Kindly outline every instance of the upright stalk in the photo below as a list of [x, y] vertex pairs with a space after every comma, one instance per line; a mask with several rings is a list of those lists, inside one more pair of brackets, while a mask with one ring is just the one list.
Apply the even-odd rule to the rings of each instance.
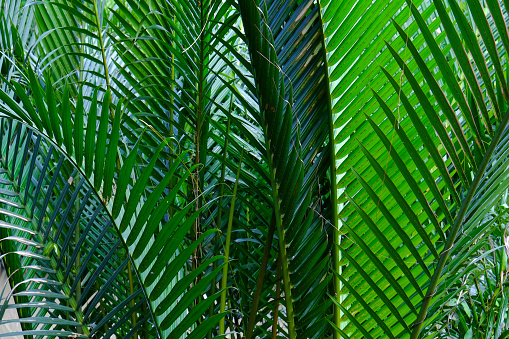
[[[128, 272], [129, 283], [130, 295], [134, 294], [133, 277], [131, 263], [130, 259], [127, 264]], [[137, 323], [137, 319], [136, 312], [132, 312], [132, 322], [133, 322], [132, 326], [135, 327]], [[135, 304], [134, 299], [133, 301], [132, 299], [130, 303], [132, 308], [134, 308]], [[133, 336], [134, 339], [138, 339], [138, 334], [136, 331]]]
[[[76, 286], [76, 295], [75, 297], [78, 302], [81, 298], [82, 291], [81, 288], [81, 276]], [[78, 243], [80, 238], [80, 227], [78, 224], [75, 228], [75, 242]], [[79, 267], [81, 266], [80, 261], [81, 254], [79, 250], [77, 257], [76, 255], [75, 264], [74, 262], [75, 267]], [[78, 326], [77, 331], [78, 333], [82, 334], [83, 332], [82, 328]], [[78, 312], [81, 312], [81, 306], [78, 306], [77, 309]]]
[[[220, 313], [224, 313], [226, 309], [226, 293], [228, 273], [229, 256], [231, 237], [232, 228], [236, 197], [242, 164], [243, 156], [243, 150], [239, 160], [239, 165], [237, 171], [236, 179], [234, 187], [230, 210], [227, 232], [225, 246], [224, 263], [222, 274], [221, 291], [220, 309]], [[223, 335], [225, 332], [225, 316], [219, 321], [219, 335]]]
[[258, 306], [262, 291], [267, 268], [268, 261], [270, 257], [270, 253], [272, 248], [272, 244], [275, 228], [275, 217], [273, 216], [272, 220], [269, 226], [266, 242], [264, 247], [264, 251], [257, 281], [255, 293], [253, 297], [253, 301], [249, 318], [249, 320], [246, 332], [246, 339], [250, 339], [252, 335], [255, 324], [256, 318], [258, 311]]
[[[196, 111], [196, 147], [195, 164], [197, 165], [195, 177], [195, 206], [197, 213], [201, 208], [201, 192], [203, 192], [203, 177], [202, 164], [205, 165], [205, 154], [201, 148], [203, 142], [206, 148], [206, 140], [203, 140], [205, 115], [203, 111], [205, 94], [204, 93], [205, 69], [206, 57], [204, 53], [205, 43], [206, 45], [204, 27], [207, 24], [205, 11], [208, 4], [204, 1], [200, 7], [200, 45], [198, 65], [199, 65], [197, 89], [197, 96], [196, 100], [197, 104]], [[193, 270], [198, 269], [201, 259], [202, 244], [201, 244], [194, 250], [193, 257]], [[202, 216], [199, 214], [195, 221], [194, 229], [195, 241], [199, 238], [201, 231], [200, 221]], [[194, 280], [196, 285], [199, 280], [199, 276]]]
[[[171, 106], [170, 104], [169, 121], [169, 132], [171, 136], [173, 136], [174, 128], [173, 123], [174, 115], [174, 111], [173, 104], [174, 106], [175, 74], [175, 68], [174, 55], [172, 52], [171, 57], [171, 69], [170, 100]], [[174, 49], [176, 45], [175, 42], [175, 31], [176, 30], [172, 29], [172, 37], [173, 39], [171, 44]], [[170, 205], [169, 210], [169, 218], [172, 218], [174, 213], [174, 209], [172, 205]], [[170, 148], [169, 167], [170, 169], [173, 164], [173, 159], [171, 156], [172, 153]], [[173, 177], [172, 177], [169, 184], [171, 189], [174, 186]], [[175, 17], [173, 14], [172, 19], [175, 25]]]
[[[296, 339], [296, 331], [293, 306], [292, 290], [289, 273], [288, 258], [286, 249], [285, 232], [283, 226], [282, 217], [280, 209], [280, 203], [278, 191], [278, 185], [275, 176], [275, 169], [272, 160], [270, 140], [266, 139], [268, 156], [267, 157], [269, 168], [272, 195], [274, 211], [276, 219], [276, 227], [277, 231], [283, 277], [283, 287], [285, 294], [285, 300], [287, 317], [288, 333], [290, 339]], [[264, 135], [268, 135], [267, 127], [265, 127]]]
[[[228, 143], [228, 137], [230, 129], [230, 116], [228, 116], [225, 142], [223, 151], [223, 155], [220, 181], [219, 182], [219, 195], [218, 210], [216, 222], [216, 227], [220, 229], [222, 220], [223, 198], [224, 194], [225, 176], [226, 166]], [[216, 278], [214, 278], [211, 288], [211, 295], [214, 295], [216, 292]], [[209, 309], [209, 316], [212, 317], [214, 313], [214, 305], [212, 304]], [[207, 335], [208, 339], [212, 338], [212, 329], [210, 329]], [[230, 113], [232, 109], [233, 95], [230, 102]], [[216, 260], [213, 265], [213, 269], [215, 270], [217, 266]], [[215, 237], [217, 238], [217, 232]]]
[[[99, 301], [100, 305], [100, 310], [103, 317], [103, 318], [107, 316], [107, 313], [104, 304], [104, 300], [101, 300]], [[108, 333], [109, 330], [107, 322], [103, 325], [103, 327], [104, 333]], [[96, 287], [98, 291], [101, 287], [98, 282], [96, 282]]]
[[[263, 129], [263, 143], [268, 170], [270, 185], [273, 211], [276, 219], [276, 227], [281, 259], [288, 331], [290, 339], [296, 338], [296, 332], [292, 294], [292, 287], [290, 279], [289, 260], [287, 253], [287, 244], [285, 238], [285, 232], [279, 192], [279, 183], [276, 176], [272, 143], [279, 141], [271, 139], [273, 123], [270, 119], [276, 109], [286, 110], [288, 107], [279, 100], [287, 94], [280, 92], [279, 83], [280, 78], [274, 74], [281, 73], [278, 63], [274, 41], [266, 17], [267, 5], [264, 1], [265, 8], [261, 9], [255, 1], [239, 1], [239, 7], [250, 52], [255, 78], [257, 85], [260, 112], [259, 123]], [[291, 151], [288, 145], [278, 144], [284, 153]], [[292, 114], [291, 110], [285, 114]], [[284, 112], [280, 117], [284, 117]]]
[[276, 263], [277, 267], [277, 270], [276, 289], [274, 307], [273, 316], [272, 337], [272, 339], [277, 339], [278, 327], [278, 322], [279, 304], [280, 292], [281, 270], [281, 264], [280, 255], [278, 255], [278, 259]]
[[[150, 325], [148, 321], [145, 321], [144, 325], [143, 323], [144, 331], [144, 339], [149, 339], [150, 337]], [[142, 306], [142, 308], [145, 315], [149, 310], [145, 302]]]

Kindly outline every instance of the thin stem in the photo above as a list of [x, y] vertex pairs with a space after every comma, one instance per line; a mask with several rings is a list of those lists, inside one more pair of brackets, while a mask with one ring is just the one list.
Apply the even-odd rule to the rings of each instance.
[[[81, 276], [76, 286], [76, 299], [78, 302], [81, 298], [82, 291], [81, 288]], [[75, 227], [75, 242], [78, 243], [80, 238], [80, 227], [78, 226], [79, 227]], [[80, 259], [81, 255], [80, 251], [78, 251], [78, 255], [76, 257], [74, 265], [78, 268], [81, 266]], [[83, 333], [83, 329], [81, 327], [77, 327], [77, 332], [81, 334]], [[81, 313], [81, 306], [78, 306], [76, 310]], [[76, 201], [78, 202], [78, 198]]]
[[275, 217], [273, 216], [268, 230], [267, 239], [264, 247], [264, 251], [260, 267], [259, 274], [257, 279], [256, 288], [253, 298], [253, 302], [251, 307], [251, 311], [249, 316], [249, 320], [246, 332], [246, 339], [250, 339], [252, 335], [256, 320], [256, 316], [258, 312], [258, 306], [263, 288], [264, 281], [266, 274], [268, 262], [270, 257], [270, 253], [272, 248], [272, 243], [275, 230]]
[[[129, 260], [127, 265], [128, 271], [129, 284], [130, 294], [134, 294], [133, 276], [132, 272], [131, 261]], [[132, 326], [135, 327], [137, 323], [137, 321], [136, 312], [132, 312]], [[138, 339], [138, 335], [137, 331], [136, 331], [133, 336], [134, 339]], [[134, 308], [135, 304], [134, 300], [131, 300], [131, 307]]]
[[[199, 166], [196, 167], [195, 188], [195, 205], [198, 216], [195, 221], [194, 229], [195, 241], [199, 238], [201, 231], [201, 224], [200, 226], [201, 216], [200, 211], [202, 203], [202, 198], [200, 193], [203, 192], [203, 172], [200, 172], [203, 167], [199, 165], [205, 165], [206, 159], [206, 155], [205, 150], [202, 150], [202, 142], [206, 149], [206, 141], [203, 134], [204, 134], [203, 128], [206, 117], [204, 113], [204, 94], [205, 70], [206, 56], [204, 52], [205, 44], [205, 34], [200, 34], [200, 43], [199, 58], [198, 62], [199, 66], [197, 89], [197, 96], [196, 100], [197, 104], [196, 111], [196, 147], [195, 164]], [[198, 269], [202, 255], [202, 246], [201, 244], [194, 250], [193, 259], [193, 270]], [[206, 24], [205, 11], [205, 4], [200, 5], [200, 25], [202, 33]], [[199, 276], [195, 280], [195, 285], [198, 284]], [[201, 158], [205, 156], [205, 160]]]
[[[224, 261], [225, 263], [223, 267], [221, 288], [222, 290], [221, 294], [220, 313], [224, 313], [226, 309], [226, 293], [228, 273], [229, 254], [234, 213], [235, 209], [235, 204], [237, 192], [238, 184], [240, 176], [242, 161], [244, 152], [242, 151], [239, 162], [233, 193], [230, 210], [227, 232], [226, 238], [225, 247]], [[219, 335], [223, 335], [225, 332], [225, 317], [223, 317], [219, 324]]]
[[275, 300], [273, 320], [272, 333], [272, 339], [277, 339], [278, 325], [278, 317], [280, 292], [281, 270], [281, 264], [280, 255], [278, 255], [278, 259], [276, 264], [277, 266], [277, 276]]
[[[219, 183], [220, 187], [219, 195], [218, 210], [217, 216], [216, 223], [217, 228], [221, 229], [223, 202], [225, 179], [226, 166], [228, 143], [228, 137], [230, 129], [230, 116], [228, 116], [225, 142], [223, 152], [223, 158], [221, 171], [221, 175]], [[215, 295], [216, 291], [216, 278], [214, 278], [214, 281], [211, 287], [211, 295]], [[212, 304], [209, 309], [209, 316], [212, 317], [214, 313], [214, 305]], [[208, 339], [212, 338], [212, 329], [210, 329], [207, 335]], [[230, 102], [230, 111], [231, 113], [233, 102], [233, 95]], [[215, 270], [218, 262], [214, 262], [213, 269]]]
[[[175, 80], [175, 58], [173, 52], [171, 55], [171, 69], [170, 100], [171, 106], [170, 104], [169, 121], [169, 132], [171, 136], [173, 136], [174, 130], [173, 121], [174, 123], [174, 102]], [[176, 30], [172, 29], [172, 40], [171, 44], [174, 49], [176, 45], [175, 42], [175, 31]], [[169, 212], [169, 218], [172, 218], [174, 214], [174, 209], [172, 205], [170, 205]], [[169, 168], [171, 168], [173, 164], [173, 159], [170, 154], [169, 161]], [[173, 176], [170, 180], [170, 187], [174, 187]], [[175, 25], [175, 17], [173, 14], [172, 19]]]
[[[102, 299], [98, 302], [100, 303], [100, 308], [102, 316], [105, 317], [107, 316], [106, 310], [104, 305], [104, 301]], [[107, 323], [106, 322], [103, 326], [104, 330], [104, 333], [108, 333], [109, 329], [107, 325]], [[97, 282], [96, 285], [97, 290], [98, 290], [102, 287], [99, 284], [99, 282]], [[79, 300], [78, 298], [77, 300]]]
[[[285, 294], [286, 311], [287, 315], [288, 334], [290, 339], [295, 339], [296, 335], [294, 313], [293, 308], [292, 291], [289, 273], [288, 258], [286, 248], [285, 234], [282, 221], [282, 217], [280, 209], [280, 203], [278, 191], [278, 187], [275, 176], [275, 171], [270, 152], [271, 147], [269, 139], [267, 141], [268, 145], [267, 149], [268, 155], [267, 157], [269, 165], [269, 169], [272, 192], [272, 196], [277, 229], [278, 241], [280, 250], [281, 262], [283, 277], [283, 287]], [[265, 128], [265, 135], [268, 136], [268, 132]]]

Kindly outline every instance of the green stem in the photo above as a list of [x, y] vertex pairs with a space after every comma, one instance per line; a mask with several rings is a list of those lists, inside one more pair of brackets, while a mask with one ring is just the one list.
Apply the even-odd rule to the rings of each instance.
[[[76, 299], [78, 302], [81, 298], [82, 291], [81, 288], [81, 281], [79, 281], [76, 286]], [[78, 268], [81, 266], [80, 261], [81, 254], [78, 250], [78, 254], [75, 260], [74, 267]], [[75, 242], [78, 243], [80, 238], [80, 228], [79, 226], [75, 228]], [[81, 334], [83, 333], [83, 331], [81, 327], [77, 327], [77, 332]], [[76, 310], [81, 313], [81, 306], [78, 306]]]
[[[288, 333], [290, 339], [296, 339], [296, 332], [294, 314], [293, 308], [292, 291], [289, 273], [288, 260], [286, 249], [285, 235], [280, 208], [280, 203], [278, 191], [278, 187], [275, 176], [275, 171], [272, 159], [270, 140], [266, 140], [268, 145], [266, 149], [268, 153], [267, 157], [268, 161], [271, 185], [274, 211], [276, 219], [276, 225], [280, 252], [283, 277], [283, 287], [285, 294], [285, 300], [287, 317]], [[264, 133], [267, 137], [268, 133], [267, 128], [266, 127]]]
[[467, 193], [450, 234], [447, 240], [444, 251], [441, 253], [438, 264], [435, 270], [426, 294], [421, 305], [420, 312], [413, 326], [414, 328], [411, 335], [411, 339], [417, 339], [420, 333], [420, 331], [426, 318], [428, 309], [432, 298], [434, 296], [437, 285], [446, 262], [450, 255], [451, 250], [458, 232], [462, 225], [468, 209], [479, 185], [484, 176], [484, 174], [492, 156], [502, 137], [503, 133], [509, 122], [509, 113], [507, 111], [501, 124], [500, 124], [487, 152], [485, 155], [472, 184]]
[[[129, 260], [127, 265], [128, 271], [129, 287], [131, 296], [134, 293], [133, 276], [132, 272], [131, 261]], [[137, 321], [136, 312], [132, 312], [132, 326], [135, 327], [137, 323]], [[130, 300], [132, 301], [130, 303], [132, 308], [134, 308], [135, 304], [134, 300]], [[138, 334], [136, 331], [133, 336], [134, 339], [138, 339]]]
[[[219, 194], [218, 211], [216, 223], [216, 228], [221, 229], [223, 203], [224, 190], [226, 165], [228, 144], [228, 137], [230, 129], [230, 116], [228, 116], [225, 141], [223, 152], [223, 159], [222, 164], [220, 182], [219, 180], [220, 189]], [[216, 281], [214, 277], [214, 282], [211, 287], [211, 295], [214, 295], [216, 292]], [[209, 316], [212, 317], [214, 313], [214, 305], [211, 305], [209, 309]], [[207, 335], [208, 339], [212, 338], [212, 329], [210, 329]], [[230, 102], [230, 111], [231, 113], [233, 102], [233, 95]], [[215, 270], [217, 263], [215, 261], [213, 269]]]
[[[200, 223], [201, 219], [201, 213], [199, 213], [202, 205], [201, 193], [203, 192], [203, 173], [201, 165], [205, 165], [206, 159], [206, 155], [205, 151], [206, 147], [206, 142], [203, 128], [206, 117], [203, 111], [204, 109], [204, 93], [205, 71], [206, 55], [204, 54], [205, 42], [205, 36], [204, 29], [207, 24], [207, 21], [205, 17], [205, 8], [204, 3], [200, 8], [200, 26], [202, 29], [200, 34], [199, 67], [197, 89], [197, 96], [196, 100], [197, 104], [196, 111], [196, 147], [195, 164], [197, 165], [195, 177], [195, 204], [198, 215], [195, 221], [194, 230], [195, 240], [197, 240], [202, 232]], [[193, 270], [196, 270], [199, 266], [202, 256], [202, 245], [200, 244], [195, 250], [193, 256]], [[195, 285], [197, 285], [200, 277], [196, 277], [195, 281]], [[205, 149], [202, 149], [202, 142], [205, 147]]]
[[[271, 142], [272, 133], [268, 129], [273, 127], [273, 123], [270, 119], [271, 113], [268, 109], [271, 105], [278, 106], [276, 103], [286, 95], [271, 87], [281, 80], [274, 75], [281, 71], [278, 65], [273, 37], [267, 30], [268, 24], [266, 20], [267, 3], [262, 10], [254, 1], [239, 1], [239, 7], [250, 53], [257, 87], [260, 109], [260, 124], [263, 128], [265, 155], [267, 161], [273, 208], [276, 219], [276, 225], [278, 241], [281, 256], [281, 260], [285, 298], [288, 333], [290, 339], [296, 339], [296, 330], [293, 307], [292, 288], [290, 280], [289, 265], [283, 220], [277, 182]], [[290, 152], [289, 146], [277, 145], [284, 147], [283, 152]], [[288, 109], [285, 104], [277, 109]], [[262, 43], [264, 39], [269, 44]], [[286, 113], [281, 113], [282, 118]], [[265, 34], [261, 32], [263, 27]], [[264, 13], [263, 18], [260, 13]]]
[[[103, 299], [99, 301], [100, 305], [100, 310], [103, 317], [106, 317], [107, 315], [107, 314]], [[108, 333], [109, 330], [108, 325], [106, 322], [103, 326], [104, 332], [105, 334]], [[96, 287], [98, 291], [101, 287], [99, 283], [96, 283]], [[77, 300], [79, 300], [78, 298]]]
[[[220, 309], [220, 313], [224, 313], [226, 309], [226, 293], [228, 273], [229, 254], [230, 248], [231, 236], [235, 204], [238, 185], [240, 175], [243, 156], [244, 151], [242, 151], [239, 162], [239, 165], [237, 170], [236, 181], [234, 187], [230, 210], [227, 232], [226, 238], [224, 260], [225, 263], [223, 267], [221, 287], [222, 290], [221, 295]], [[225, 317], [223, 317], [219, 324], [219, 335], [223, 335], [225, 332]]]
[[246, 339], [250, 339], [252, 335], [256, 320], [256, 316], [258, 312], [258, 306], [263, 289], [263, 285], [267, 269], [268, 261], [270, 257], [270, 252], [272, 248], [272, 244], [275, 228], [275, 217], [273, 216], [272, 220], [269, 226], [266, 242], [264, 247], [264, 251], [260, 268], [259, 274], [257, 279], [256, 288], [253, 298], [249, 320], [246, 332]]
[[[146, 320], [143, 326], [144, 326], [144, 339], [149, 339], [150, 337], [150, 323], [147, 321]], [[145, 314], [150, 311], [149, 310], [148, 307], [146, 303], [145, 302], [142, 306], [143, 310], [144, 310], [144, 314]]]
[[[171, 106], [170, 104], [169, 121], [169, 131], [171, 136], [173, 136], [174, 130], [173, 122], [174, 118], [174, 95], [175, 87], [174, 89], [175, 83], [175, 61], [174, 63], [175, 58], [173, 52], [171, 55], [171, 69], [170, 100]], [[175, 31], [176, 30], [172, 29], [172, 37], [173, 39], [171, 44], [174, 49], [176, 45], [175, 42]], [[169, 218], [172, 218], [174, 214], [174, 209], [172, 205], [170, 205], [169, 212]], [[173, 159], [170, 154], [169, 161], [169, 167], [171, 168], [173, 164]], [[174, 187], [173, 176], [170, 180], [170, 187]], [[175, 25], [175, 16], [173, 16], [173, 22]], [[171, 153], [171, 148], [170, 151]]]
[[279, 251], [278, 254], [279, 252], [277, 263], [276, 261], [277, 269], [276, 289], [275, 298], [275, 302], [273, 314], [272, 337], [272, 339], [277, 339], [278, 327], [278, 322], [279, 304], [280, 292], [281, 270], [281, 259]]

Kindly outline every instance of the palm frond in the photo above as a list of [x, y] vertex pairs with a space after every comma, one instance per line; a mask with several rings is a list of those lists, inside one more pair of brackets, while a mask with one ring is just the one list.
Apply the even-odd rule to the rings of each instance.
[[[505, 140], [508, 116], [499, 109], [506, 106], [502, 85], [494, 87], [502, 73], [500, 57], [505, 52], [491, 40], [496, 33], [502, 36], [508, 32], [498, 31], [487, 23], [487, 16], [475, 15], [474, 22], [483, 29], [484, 51], [474, 35], [468, 19], [454, 1], [447, 10], [442, 1], [436, 0], [429, 11], [418, 11], [416, 5], [408, 2], [414, 21], [403, 29], [396, 18], [391, 24], [401, 38], [387, 43], [387, 50], [400, 70], [394, 70], [389, 62], [381, 70], [393, 90], [372, 85], [374, 96], [386, 118], [366, 112], [368, 127], [356, 135], [361, 153], [367, 161], [349, 159], [353, 164], [351, 171], [355, 179], [347, 188], [349, 202], [342, 211], [346, 230], [341, 250], [345, 257], [342, 277], [349, 294], [341, 306], [351, 322], [342, 330], [351, 337], [363, 336], [378, 337], [382, 335], [419, 337], [422, 328], [431, 330], [442, 316], [440, 310], [456, 293], [457, 284], [466, 276], [470, 268], [469, 262], [479, 248], [476, 244], [486, 237], [487, 225], [483, 221], [487, 213], [498, 204], [500, 195], [507, 190]], [[425, 16], [431, 13], [436, 8], [437, 18], [444, 27], [451, 44], [442, 50]], [[451, 69], [451, 65], [459, 67], [462, 81]], [[486, 60], [490, 60], [495, 72], [488, 72]], [[412, 34], [412, 24], [420, 29], [420, 35]], [[469, 3], [471, 12], [477, 10], [477, 5]], [[416, 43], [427, 42], [423, 50]], [[491, 18], [502, 14], [493, 12]], [[369, 143], [373, 139], [382, 143]], [[455, 21], [448, 14], [453, 12]], [[455, 58], [448, 51], [453, 49]], [[439, 73], [432, 71], [438, 66]]]
[[[12, 280], [15, 284], [9, 296], [4, 294], [1, 313], [12, 307], [30, 311], [20, 313], [20, 318], [15, 320], [2, 320], [2, 324], [17, 321], [27, 324], [22, 332], [10, 335], [42, 335], [48, 337], [68, 336], [85, 337], [94, 336], [108, 338], [110, 329], [126, 335], [135, 327], [140, 335], [143, 331], [154, 334], [154, 319], [142, 313], [148, 304], [137, 276], [129, 276], [126, 267], [131, 264], [131, 259], [106, 209], [88, 181], [74, 166], [70, 159], [58, 151], [57, 147], [41, 135], [25, 125], [3, 118], [1, 122], [2, 180], [2, 227], [8, 236], [2, 238], [2, 257], [7, 260], [11, 257], [21, 257], [18, 272], [12, 272], [13, 266], [9, 265]], [[11, 296], [25, 298], [25, 303], [7, 304]], [[131, 303], [139, 306], [131, 310], [119, 306]]]

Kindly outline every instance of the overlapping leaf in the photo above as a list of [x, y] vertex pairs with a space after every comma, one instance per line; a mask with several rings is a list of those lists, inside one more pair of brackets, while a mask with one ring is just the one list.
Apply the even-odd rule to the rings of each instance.
[[[349, 154], [348, 160], [355, 182], [346, 181], [349, 200], [343, 211], [346, 237], [340, 248], [345, 258], [342, 278], [348, 295], [341, 307], [350, 323], [341, 331], [351, 337], [397, 337], [409, 335], [416, 339], [424, 328], [435, 334], [434, 321], [440, 318], [440, 309], [454, 294], [450, 288], [466, 276], [469, 261], [476, 249], [476, 240], [484, 236], [486, 229], [479, 226], [484, 216], [497, 202], [501, 193], [507, 189], [505, 140], [508, 114], [499, 107], [507, 107], [504, 95], [505, 79], [500, 86], [500, 57], [505, 51], [492, 40], [494, 35], [505, 36], [508, 29], [501, 25], [502, 11], [492, 5], [490, 16], [476, 16], [471, 23], [455, 1], [447, 9], [442, 1], [437, 0], [426, 9], [417, 10], [418, 4], [409, 2], [406, 11], [411, 8], [413, 20], [403, 26], [397, 15], [391, 25], [400, 38], [389, 43], [383, 53], [389, 53], [393, 61], [384, 63], [379, 76], [387, 82], [381, 88], [374, 79], [370, 91], [379, 108], [374, 114], [366, 107], [363, 125], [357, 125], [352, 119], [347, 125], [358, 126], [359, 155], [354, 151]], [[441, 23], [445, 30], [435, 34], [435, 24], [426, 18], [436, 10], [436, 24]], [[473, 24], [485, 29], [481, 35], [483, 45], [472, 32]], [[478, 11], [477, 4], [469, 3], [471, 11]], [[495, 72], [488, 72], [486, 64], [493, 65]], [[490, 26], [487, 18], [498, 23]], [[449, 44], [441, 44], [445, 36]], [[418, 26], [420, 34], [413, 34]]]

